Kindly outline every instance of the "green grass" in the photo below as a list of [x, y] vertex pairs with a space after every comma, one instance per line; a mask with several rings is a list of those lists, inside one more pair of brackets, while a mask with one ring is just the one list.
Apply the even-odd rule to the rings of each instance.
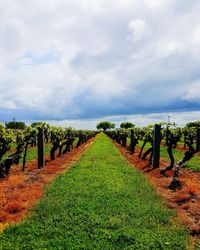
[[[32, 160], [37, 159], [38, 156], [37, 147], [32, 147], [34, 148], [29, 147], [27, 152], [26, 161], [27, 163], [31, 161]], [[45, 144], [44, 151], [45, 156], [49, 155], [50, 153], [51, 147], [52, 149], [52, 144]], [[23, 160], [23, 154], [22, 157], [20, 160], [20, 164], [22, 164]]]
[[100, 134], [93, 144], [82, 157], [80, 161], [73, 166], [70, 170], [56, 179], [43, 198], [36, 206], [33, 210], [32, 216], [20, 224], [6, 229], [0, 236], [0, 249], [23, 249], [27, 250], [32, 249], [70, 249], [94, 250], [99, 249], [103, 250], [134, 249], [157, 249], [182, 250], [187, 249], [189, 235], [187, 230], [181, 225], [174, 222], [175, 213], [167, 208], [164, 203], [154, 190], [146, 181], [142, 174], [130, 167], [113, 144], [104, 134]]
[[[191, 159], [191, 160], [184, 164], [184, 167], [190, 169], [192, 169], [194, 171], [200, 171], [200, 157], [198, 156], [196, 156]], [[169, 162], [169, 157], [167, 151], [167, 147], [165, 146], [161, 146], [160, 149], [160, 156], [167, 162]], [[174, 149], [173, 152], [175, 160], [175, 163], [182, 159], [185, 153], [179, 150]], [[143, 152], [149, 148], [150, 147], [150, 143], [147, 143], [145, 147]], [[138, 145], [140, 147], [142, 147], [143, 141], [140, 141]]]

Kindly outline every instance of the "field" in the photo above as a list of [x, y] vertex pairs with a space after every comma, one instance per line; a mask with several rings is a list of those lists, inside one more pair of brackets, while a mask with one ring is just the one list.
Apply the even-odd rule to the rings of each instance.
[[32, 209], [31, 216], [18, 225], [7, 228], [0, 237], [1, 249], [113, 249], [186, 249], [189, 245], [189, 234], [187, 230], [176, 218], [175, 212], [167, 208], [164, 202], [146, 180], [142, 174], [132, 168], [120, 154], [111, 141], [101, 133], [96, 140], [78, 162], [66, 173], [58, 177], [54, 183], [49, 187], [42, 200]]
[[[198, 249], [200, 244], [200, 211], [200, 180], [199, 169], [200, 156], [197, 149], [200, 144], [199, 130], [192, 128], [175, 128], [155, 130], [161, 125], [149, 126], [142, 128], [110, 130], [103, 133], [93, 130], [77, 130], [70, 128], [52, 127], [45, 123], [38, 123], [36, 127], [27, 126], [24, 130], [11, 131], [1, 126], [0, 169], [0, 241], [3, 249], [51, 249], [51, 247], [61, 249], [182, 249]], [[167, 152], [171, 147], [175, 160], [172, 168], [165, 170], [170, 164], [170, 159]], [[26, 157], [26, 168], [22, 169], [23, 157]], [[140, 158], [138, 156], [144, 142], [145, 146]], [[156, 156], [160, 164], [156, 168], [154, 164]], [[188, 159], [182, 165], [182, 160], [187, 154]], [[146, 151], [150, 152], [153, 157], [152, 161], [149, 153], [145, 159]], [[184, 150], [183, 140], [188, 144]], [[176, 168], [179, 161], [181, 163], [180, 167]], [[172, 147], [176, 145], [176, 150]]]

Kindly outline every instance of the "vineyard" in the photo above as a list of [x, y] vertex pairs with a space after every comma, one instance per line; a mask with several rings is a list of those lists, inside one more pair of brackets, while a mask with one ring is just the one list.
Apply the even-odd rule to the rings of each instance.
[[22, 171], [25, 171], [28, 151], [29, 151], [29, 155], [28, 160], [36, 158], [38, 159], [38, 168], [43, 168], [45, 165], [45, 154], [50, 154], [50, 160], [55, 160], [55, 156], [56, 152], [58, 157], [71, 151], [74, 146], [79, 147], [83, 143], [90, 139], [91, 137], [95, 136], [97, 132], [93, 131], [76, 131], [69, 128], [63, 129], [59, 127], [51, 127], [45, 123], [39, 123], [32, 126], [26, 127], [26, 130], [17, 130], [5, 129], [0, 123], [0, 178], [6, 177], [9, 173], [12, 165], [22, 163]]
[[[140, 129], [140, 128], [125, 130], [125, 129], [109, 131], [107, 134], [109, 136], [115, 141], [120, 144], [124, 147], [126, 147], [128, 143], [129, 151], [134, 155], [136, 146], [138, 146], [140, 149], [138, 157], [144, 160], [149, 156], [149, 165], [152, 165], [152, 170], [160, 167], [160, 156], [166, 158], [168, 157], [170, 160], [170, 165], [164, 169], [161, 170], [161, 174], [165, 175], [167, 170], [171, 170], [175, 168], [174, 174], [174, 178], [178, 178], [179, 174], [180, 168], [184, 166], [185, 167], [191, 168], [196, 171], [200, 171], [198, 163], [199, 159], [198, 154], [200, 150], [200, 128], [187, 128], [189, 127], [181, 128], [177, 128], [173, 125], [168, 123], [163, 125], [156, 125], [154, 126], [150, 125], [145, 128]], [[178, 188], [180, 184], [178, 179], [175, 187], [171, 186], [172, 190]], [[180, 161], [175, 164], [175, 159], [177, 162], [178, 156]], [[185, 164], [190, 161], [192, 161], [192, 163]], [[194, 158], [194, 161], [190, 160]], [[175, 181], [173, 178], [173, 184]]]
[[[8, 129], [0, 125], [0, 226], [2, 232], [0, 236], [0, 249], [161, 249], [198, 249], [200, 230], [200, 174], [200, 128], [191, 126], [180, 128], [174, 124], [166, 123], [151, 125], [143, 128], [117, 129], [105, 130], [103, 134], [99, 131], [79, 130], [68, 128], [53, 127], [45, 123], [36, 123], [23, 129]], [[35, 206], [33, 205], [39, 200], [41, 201]], [[45, 190], [48, 185], [47, 193]]]

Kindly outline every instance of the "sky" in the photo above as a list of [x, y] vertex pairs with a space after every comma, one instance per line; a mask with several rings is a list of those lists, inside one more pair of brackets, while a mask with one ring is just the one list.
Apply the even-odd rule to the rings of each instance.
[[125, 119], [138, 122], [138, 124], [151, 123], [153, 116], [153, 121], [167, 119], [168, 114], [181, 124], [190, 120], [200, 119], [200, 0], [62, 0], [0, 0], [0, 100], [0, 121], [18, 120], [33, 121], [42, 120], [74, 125], [86, 128], [94, 127], [97, 121], [107, 119], [118, 122]]

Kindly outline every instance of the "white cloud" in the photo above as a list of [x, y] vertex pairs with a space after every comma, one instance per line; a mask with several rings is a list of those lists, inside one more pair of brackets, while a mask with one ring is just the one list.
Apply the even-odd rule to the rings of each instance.
[[146, 5], [151, 9], [155, 9], [160, 7], [163, 3], [165, 1], [161, 0], [145, 0]]
[[[104, 120], [113, 122], [116, 126], [116, 128], [119, 128], [121, 123], [125, 121], [129, 121], [133, 123], [138, 127], [142, 127], [146, 126], [150, 124], [155, 124], [161, 122], [167, 122], [169, 118], [172, 123], [174, 123], [175, 122], [177, 126], [185, 126], [187, 122], [195, 121], [199, 120], [200, 114], [200, 112], [195, 111], [197, 112], [179, 112], [157, 113], [153, 113], [140, 115], [112, 116], [103, 117], [100, 119], [88, 119], [66, 120], [62, 120], [58, 121], [54, 120], [46, 121], [50, 124], [55, 126], [68, 127], [72, 127], [76, 129], [96, 129], [96, 126], [99, 122]], [[24, 121], [28, 124], [30, 124], [34, 121]]]
[[16, 103], [15, 103], [11, 101], [1, 101], [0, 99], [0, 107], [2, 108], [11, 109], [12, 110], [17, 109]]
[[147, 37], [148, 33], [147, 35], [148, 31], [146, 21], [141, 19], [135, 19], [131, 20], [128, 24], [128, 27], [131, 33], [131, 37], [133, 42], [137, 42], [146, 37]]
[[160, 49], [158, 51], [158, 56], [160, 56], [162, 58], [170, 56], [174, 54], [180, 54], [184, 52], [184, 46], [181, 42], [173, 41], [168, 41], [161, 45]]
[[194, 43], [194, 44], [199, 45], [200, 41], [200, 26], [197, 26], [194, 31], [193, 34], [192, 38]]

